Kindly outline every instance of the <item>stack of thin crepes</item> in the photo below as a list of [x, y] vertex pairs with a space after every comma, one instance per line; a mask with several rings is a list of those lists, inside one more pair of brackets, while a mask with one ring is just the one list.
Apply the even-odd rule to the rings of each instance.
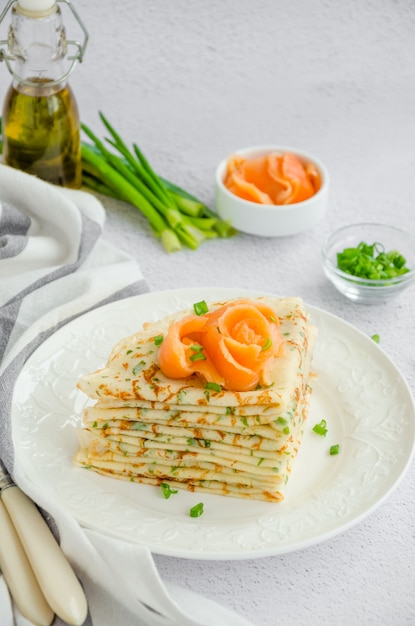
[[[274, 323], [273, 338], [277, 327], [280, 344], [270, 355], [255, 387], [247, 390], [232, 390], [195, 370], [183, 379], [167, 376], [160, 367], [160, 350], [172, 328], [186, 328], [195, 316], [194, 311], [188, 310], [169, 316], [160, 321], [146, 324], [139, 332], [122, 340], [114, 347], [104, 368], [81, 378], [77, 386], [96, 402], [84, 410], [82, 428], [79, 432], [80, 448], [75, 457], [75, 463], [104, 475], [135, 482], [154, 485], [167, 484], [173, 489], [179, 488], [195, 491], [276, 502], [284, 498], [284, 489], [291, 472], [294, 458], [299, 450], [311, 395], [310, 368], [316, 336], [316, 330], [301, 299], [262, 297], [252, 300], [240, 299], [223, 302], [207, 303], [208, 315], [234, 307], [239, 308], [233, 319], [239, 319], [237, 332], [222, 325], [215, 319], [211, 326], [230, 349], [244, 336], [251, 350], [259, 343], [259, 356], [272, 347], [269, 337], [261, 337], [260, 323], [250, 320], [249, 308], [255, 306]], [[178, 350], [183, 349], [183, 354], [200, 355], [204, 348], [202, 335], [191, 335], [187, 342], [183, 330], [177, 334]], [[206, 358], [197, 357], [187, 361], [190, 366]]]

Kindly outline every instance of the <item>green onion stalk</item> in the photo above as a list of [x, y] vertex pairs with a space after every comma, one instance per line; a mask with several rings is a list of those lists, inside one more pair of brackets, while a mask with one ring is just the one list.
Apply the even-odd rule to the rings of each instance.
[[82, 143], [83, 184], [93, 190], [129, 203], [138, 208], [147, 219], [155, 235], [160, 238], [163, 246], [168, 253], [181, 249], [183, 245], [195, 251], [203, 241], [218, 237], [230, 237], [236, 232], [226, 220], [221, 220], [214, 212], [201, 201], [178, 186], [163, 178], [156, 173], [136, 143], [132, 145], [131, 151], [103, 114], [99, 113], [101, 120], [110, 136], [105, 143], [98, 138], [87, 125], [81, 123], [81, 128], [93, 144]]
[[[148, 221], [153, 232], [160, 240], [165, 250], [169, 253], [180, 250], [183, 246], [196, 250], [203, 241], [213, 238], [229, 238], [237, 232], [227, 221], [221, 219], [207, 206], [196, 197], [156, 173], [139, 147], [135, 143], [130, 150], [105, 116], [100, 112], [99, 116], [110, 136], [102, 142], [86, 124], [82, 123], [80, 128], [90, 141], [81, 140], [82, 178], [82, 186], [92, 191], [129, 203], [140, 211]], [[0, 153], [3, 147], [0, 140]]]

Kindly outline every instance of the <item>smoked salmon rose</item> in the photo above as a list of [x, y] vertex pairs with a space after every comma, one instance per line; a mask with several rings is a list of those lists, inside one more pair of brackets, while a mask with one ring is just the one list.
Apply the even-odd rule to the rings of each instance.
[[268, 385], [270, 369], [275, 358], [281, 354], [283, 349], [283, 339], [279, 329], [279, 321], [270, 307], [258, 300], [236, 300], [211, 312], [200, 315], [190, 315], [172, 324], [159, 349], [159, 364], [163, 373], [170, 378], [183, 378], [195, 373], [203, 377], [206, 381], [216, 383], [231, 391], [248, 391], [256, 388], [259, 384]]

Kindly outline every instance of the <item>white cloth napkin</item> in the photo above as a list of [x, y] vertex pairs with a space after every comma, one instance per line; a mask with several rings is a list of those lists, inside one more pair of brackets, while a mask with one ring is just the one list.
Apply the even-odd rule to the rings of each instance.
[[[148, 288], [137, 264], [130, 256], [106, 243], [101, 237], [105, 214], [101, 203], [89, 193], [62, 189], [0, 164], [0, 456], [16, 482], [44, 511], [85, 590], [90, 611], [84, 626], [163, 626], [247, 626], [247, 621], [212, 601], [171, 583], [161, 581], [149, 548], [109, 538], [95, 531], [83, 528], [40, 489], [15, 461], [10, 420], [12, 394], [14, 383], [24, 362], [43, 341], [64, 324], [87, 311], [112, 301], [146, 292]], [[28, 625], [10, 600], [4, 581], [0, 578], [0, 612], [2, 624]], [[57, 617], [53, 624], [64, 624]]]

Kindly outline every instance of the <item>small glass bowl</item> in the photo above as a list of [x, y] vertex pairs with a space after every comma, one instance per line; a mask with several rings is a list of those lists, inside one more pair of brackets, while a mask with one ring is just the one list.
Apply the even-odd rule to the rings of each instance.
[[[373, 304], [387, 300], [395, 296], [415, 282], [415, 237], [402, 229], [382, 223], [361, 223], [346, 226], [339, 229], [330, 235], [323, 245], [322, 249], [323, 265], [324, 271], [327, 277], [342, 294], [351, 300], [360, 303]], [[349, 247], [357, 247], [362, 240], [369, 245], [377, 242], [384, 247], [385, 252], [396, 250], [405, 257], [409, 272], [395, 278], [378, 280], [356, 277], [344, 272], [337, 267], [337, 253]]]

